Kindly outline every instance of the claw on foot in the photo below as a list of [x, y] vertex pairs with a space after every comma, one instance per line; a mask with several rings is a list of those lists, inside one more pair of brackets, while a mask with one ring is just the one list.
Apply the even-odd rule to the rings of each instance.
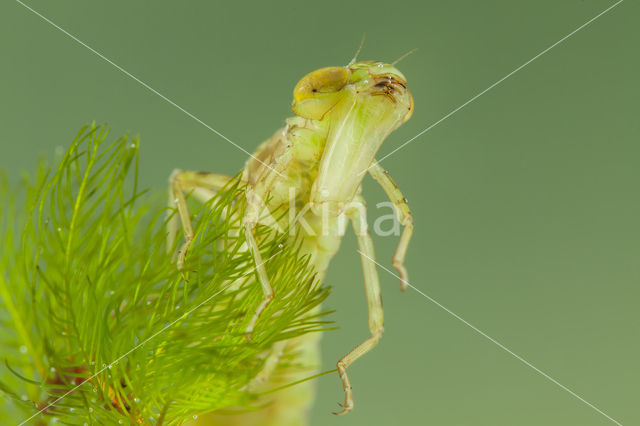
[[338, 404], [342, 409], [341, 411], [337, 412], [333, 412], [333, 414], [339, 416], [339, 415], [343, 415], [352, 411], [353, 409], [353, 405], [351, 404], [344, 404], [338, 403]]

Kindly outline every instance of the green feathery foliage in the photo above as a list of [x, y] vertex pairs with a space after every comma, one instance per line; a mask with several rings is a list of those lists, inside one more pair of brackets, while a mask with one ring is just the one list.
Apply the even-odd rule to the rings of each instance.
[[298, 245], [284, 235], [259, 226], [256, 231], [266, 268], [275, 290], [275, 297], [258, 322], [250, 341], [243, 333], [262, 296], [251, 255], [246, 251], [240, 227], [244, 207], [244, 189], [235, 183], [192, 211], [196, 238], [187, 258], [184, 278], [171, 260], [176, 247], [167, 250], [166, 218], [177, 213], [163, 206], [161, 200], [138, 190], [138, 139], [123, 137], [107, 145], [108, 128], [94, 125], [82, 128], [55, 170], [47, 171], [43, 164], [33, 179], [23, 178], [20, 191], [10, 187], [5, 176], [0, 179], [0, 237], [3, 245], [0, 260], [0, 394], [5, 394], [0, 407], [0, 424], [12, 424], [31, 418], [30, 422], [47, 423], [53, 419], [64, 424], [177, 424], [205, 412], [232, 406], [251, 407], [255, 397], [246, 388], [263, 366], [265, 352], [278, 341], [325, 329], [326, 323], [316, 309], [328, 292], [316, 284], [308, 258], [299, 256]]

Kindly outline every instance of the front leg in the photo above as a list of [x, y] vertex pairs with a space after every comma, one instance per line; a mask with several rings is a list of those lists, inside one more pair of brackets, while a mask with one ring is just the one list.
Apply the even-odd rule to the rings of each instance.
[[342, 381], [345, 394], [345, 400], [341, 411], [333, 414], [339, 415], [349, 412], [353, 409], [353, 393], [351, 383], [346, 371], [347, 367], [363, 355], [371, 350], [381, 339], [383, 331], [383, 309], [378, 275], [375, 261], [374, 246], [366, 225], [366, 209], [363, 198], [359, 196], [355, 200], [347, 209], [346, 214], [351, 220], [356, 234], [361, 257], [369, 318], [369, 327], [371, 336], [338, 361], [337, 366], [338, 372]]
[[254, 259], [259, 282], [263, 292], [263, 299], [256, 309], [245, 331], [247, 338], [251, 338], [252, 333], [259, 318], [270, 303], [274, 296], [273, 289], [269, 280], [259, 248], [253, 232], [256, 225], [260, 220], [262, 212], [265, 207], [265, 200], [269, 195], [278, 176], [283, 176], [282, 173], [286, 169], [290, 162], [293, 154], [291, 147], [287, 146], [282, 154], [275, 159], [263, 173], [259, 180], [256, 182], [254, 187], [249, 187], [246, 196], [247, 202], [246, 211], [243, 220], [243, 225], [246, 242], [249, 249]]
[[253, 257], [259, 282], [263, 292], [263, 299], [256, 309], [245, 331], [247, 337], [250, 338], [256, 323], [262, 313], [273, 299], [273, 289], [270, 283], [259, 248], [253, 233], [255, 226], [259, 219], [260, 214], [264, 206], [264, 200], [257, 194], [253, 190], [249, 190], [247, 194], [247, 211], [243, 220], [243, 225], [246, 243]]
[[[210, 173], [175, 170], [170, 177], [170, 206], [177, 207], [179, 219], [181, 221], [185, 240], [177, 253], [177, 268], [182, 271], [187, 254], [194, 238], [194, 232], [187, 203], [185, 197], [185, 193], [192, 191], [194, 196], [201, 202], [205, 202], [214, 196], [216, 192], [223, 188], [232, 178], [222, 175]], [[273, 291], [269, 281], [257, 243], [253, 234], [253, 230], [260, 217], [260, 213], [264, 207], [263, 195], [268, 192], [277, 173], [275, 169], [270, 169], [269, 173], [255, 187], [247, 189], [247, 208], [243, 221], [244, 234], [249, 249], [254, 259], [259, 280], [263, 290], [264, 298], [258, 306], [246, 330], [247, 335], [250, 336], [260, 315], [268, 305], [273, 298]], [[178, 228], [177, 218], [173, 216], [168, 225], [168, 246], [172, 248]]]
[[406, 199], [387, 171], [382, 168], [375, 160], [369, 169], [370, 174], [381, 186], [393, 204], [399, 221], [404, 227], [404, 229], [397, 247], [392, 259], [392, 263], [399, 275], [401, 282], [401, 289], [406, 291], [408, 280], [408, 274], [404, 262], [407, 250], [413, 231], [413, 218]]
[[171, 250], [179, 229], [178, 216], [182, 225], [185, 241], [177, 252], [177, 267], [181, 271], [189, 248], [194, 238], [194, 233], [188, 206], [184, 194], [193, 191], [193, 195], [201, 202], [206, 202], [231, 181], [232, 178], [224, 175], [204, 172], [184, 171], [176, 169], [170, 176], [170, 186], [169, 205], [174, 208], [177, 208], [178, 215], [173, 215], [169, 221], [168, 226], [167, 250]]

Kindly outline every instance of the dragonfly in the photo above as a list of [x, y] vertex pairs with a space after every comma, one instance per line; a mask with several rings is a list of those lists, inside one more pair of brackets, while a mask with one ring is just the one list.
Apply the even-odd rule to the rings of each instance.
[[[374, 158], [387, 136], [411, 117], [415, 105], [405, 77], [393, 64], [376, 61], [356, 61], [355, 57], [348, 65], [322, 68], [305, 75], [294, 88], [292, 110], [295, 115], [286, 120], [286, 125], [261, 144], [245, 164], [240, 180], [246, 185], [246, 204], [241, 230], [255, 262], [256, 272], [263, 296], [246, 328], [246, 334], [250, 337], [256, 324], [274, 296], [270, 278], [266, 272], [254, 232], [257, 225], [278, 226], [265, 218], [264, 213], [299, 206], [300, 213], [284, 220], [295, 221], [296, 236], [301, 239], [301, 253], [309, 256], [319, 282], [323, 281], [331, 260], [337, 253], [347, 223], [351, 222], [356, 235], [361, 258], [368, 313], [370, 336], [337, 361], [337, 369], [344, 391], [344, 401], [336, 414], [346, 414], [354, 409], [353, 389], [347, 370], [359, 358], [376, 346], [383, 333], [383, 309], [373, 241], [366, 224], [366, 206], [362, 191], [362, 182], [367, 173], [380, 185], [393, 204], [396, 216], [404, 228], [391, 261], [401, 280], [401, 288], [405, 291], [408, 277], [404, 262], [413, 229], [413, 218], [405, 197], [388, 173]], [[205, 203], [234, 178], [216, 173], [176, 170], [170, 176], [170, 203], [177, 211], [185, 239], [177, 253], [177, 267], [182, 268], [194, 237], [186, 196], [190, 194]], [[308, 407], [310, 400], [299, 395], [312, 392], [298, 387], [273, 402], [266, 408], [272, 411], [256, 424], [302, 424], [287, 420], [296, 409], [303, 413]], [[318, 337], [302, 336], [302, 355], [309, 362], [318, 364]], [[239, 419], [237, 424], [253, 424], [249, 420]], [[271, 358], [265, 364], [272, 365], [278, 362]], [[170, 232], [177, 233], [176, 224]]]

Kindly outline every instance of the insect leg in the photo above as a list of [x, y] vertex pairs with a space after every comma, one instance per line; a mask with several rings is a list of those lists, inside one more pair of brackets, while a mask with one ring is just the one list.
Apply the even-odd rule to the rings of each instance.
[[[256, 309], [245, 331], [247, 337], [251, 337], [253, 331], [256, 323], [262, 313], [273, 299], [273, 290], [264, 266], [264, 262], [260, 253], [257, 243], [253, 234], [253, 230], [259, 218], [248, 217], [246, 216], [243, 222], [245, 237], [248, 247], [253, 256], [259, 281], [263, 291], [263, 299]], [[252, 202], [254, 199], [248, 195], [248, 204]], [[264, 204], [263, 203], [259, 203], [260, 207]], [[256, 206], [257, 210], [261, 210]]]
[[401, 280], [401, 290], [406, 290], [408, 279], [408, 274], [404, 262], [407, 250], [414, 228], [412, 215], [406, 200], [398, 187], [386, 171], [375, 161], [368, 169], [372, 177], [378, 182], [394, 205], [397, 216], [404, 229], [396, 250], [392, 258], [392, 264], [398, 273]]
[[246, 336], [250, 338], [256, 323], [260, 316], [269, 304], [273, 298], [273, 290], [268, 277], [260, 251], [253, 232], [256, 224], [260, 221], [260, 217], [265, 205], [265, 199], [269, 194], [273, 187], [274, 182], [278, 176], [283, 176], [281, 172], [285, 170], [291, 160], [293, 152], [288, 146], [282, 154], [275, 159], [261, 177], [255, 184], [255, 186], [247, 190], [247, 205], [245, 214], [243, 218], [243, 226], [247, 245], [253, 256], [259, 281], [263, 291], [263, 299], [256, 309], [253, 316], [245, 330]]
[[170, 250], [177, 235], [179, 226], [178, 221], [178, 216], [183, 228], [185, 241], [178, 252], [177, 265], [179, 270], [181, 270], [189, 248], [194, 237], [194, 233], [189, 212], [187, 203], [185, 197], [185, 193], [192, 191], [194, 196], [200, 201], [204, 202], [213, 197], [215, 193], [224, 187], [232, 178], [227, 176], [212, 173], [188, 171], [184, 171], [176, 169], [170, 176], [170, 188], [169, 203], [170, 207], [177, 207], [178, 214], [173, 216], [168, 224], [168, 249]]
[[251, 381], [246, 388], [251, 391], [255, 391], [269, 379], [276, 368], [281, 358], [286, 347], [289, 342], [285, 340], [286, 341], [280, 341], [273, 344], [261, 370]]
[[343, 410], [334, 414], [343, 414], [349, 412], [353, 409], [353, 395], [350, 380], [346, 371], [347, 367], [360, 357], [372, 349], [380, 341], [383, 331], [383, 309], [379, 281], [375, 261], [374, 246], [366, 224], [366, 211], [364, 200], [358, 196], [355, 200], [356, 204], [349, 207], [346, 213], [351, 220], [357, 237], [358, 245], [360, 250], [369, 316], [369, 328], [372, 335], [337, 362], [337, 369], [343, 384], [345, 395], [345, 402], [342, 406]]

